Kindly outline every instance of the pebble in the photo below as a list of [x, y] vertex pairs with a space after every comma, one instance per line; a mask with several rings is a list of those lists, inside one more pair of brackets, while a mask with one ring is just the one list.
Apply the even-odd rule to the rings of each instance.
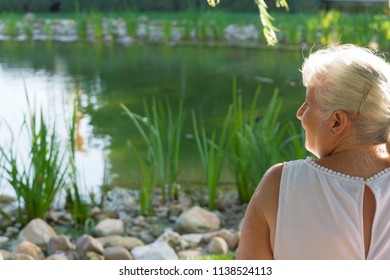
[[[137, 211], [133, 215], [122, 212], [117, 212], [126, 220], [126, 224], [120, 219], [107, 218], [99, 222], [91, 231], [101, 237], [96, 238], [90, 235], [86, 235], [70, 238], [73, 226], [70, 222], [62, 226], [61, 233], [64, 232], [63, 227], [69, 227], [68, 235], [58, 235], [54, 229], [67, 214], [64, 210], [52, 214], [49, 223], [40, 219], [35, 219], [24, 227], [11, 220], [11, 226], [6, 227], [4, 236], [0, 236], [0, 247], [8, 250], [0, 250], [0, 255], [4, 259], [30, 260], [34, 259], [61, 260], [80, 259], [97, 260], [167, 259], [171, 260], [199, 258], [207, 254], [226, 254], [230, 251], [234, 252], [237, 248], [240, 236], [238, 231], [233, 230], [239, 226], [235, 225], [231, 228], [220, 228], [220, 218], [226, 215], [231, 215], [231, 212], [219, 213], [212, 212], [197, 206], [187, 208], [175, 202], [164, 206], [163, 212], [169, 211], [169, 215], [164, 217], [136, 215]], [[175, 217], [178, 222], [185, 214], [191, 217], [185, 223], [186, 229], [181, 232], [176, 231], [177, 223], [170, 222], [170, 218]], [[111, 201], [110, 205], [117, 209], [122, 208], [115, 204], [120, 202]], [[34, 238], [48, 239], [44, 242], [34, 243]], [[244, 213], [238, 214], [237, 222], [241, 220]], [[128, 196], [122, 192], [121, 197], [128, 200]], [[103, 208], [95, 211], [100, 213], [107, 211]], [[204, 225], [211, 221], [211, 225]], [[112, 193], [113, 198], [118, 196]], [[20, 240], [15, 240], [18, 235]], [[226, 210], [232, 210], [233, 206]]]

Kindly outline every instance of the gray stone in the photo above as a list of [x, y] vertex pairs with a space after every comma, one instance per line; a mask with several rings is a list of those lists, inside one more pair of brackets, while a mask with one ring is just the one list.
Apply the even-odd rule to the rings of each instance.
[[132, 237], [127, 237], [116, 235], [114, 236], [110, 236], [98, 238], [97, 239], [102, 245], [104, 247], [115, 247], [117, 246], [122, 247], [128, 250], [130, 250], [136, 247], [143, 246], [144, 246], [144, 244], [140, 239]]
[[51, 237], [53, 237], [57, 235], [53, 228], [49, 225], [43, 220], [39, 218], [37, 218], [30, 221], [27, 226], [23, 228], [18, 237], [18, 241], [21, 242], [26, 240], [31, 242], [43, 248], [46, 248], [49, 241]]
[[228, 246], [226, 242], [223, 238], [216, 236], [217, 237], [213, 237], [208, 245], [207, 245], [206, 249], [207, 253], [212, 254], [223, 255], [227, 254], [228, 250]]
[[86, 253], [85, 258], [85, 259], [90, 260], [104, 260], [104, 256], [99, 254], [95, 252], [90, 251]]
[[181, 248], [181, 236], [176, 232], [172, 231], [172, 229], [166, 229], [164, 233], [160, 236], [157, 238], [156, 242], [163, 242], [167, 243], [170, 247], [176, 250], [182, 249]]
[[61, 254], [54, 254], [49, 256], [45, 259], [48, 260], [68, 260], [68, 259], [65, 255]]
[[35, 260], [40, 260], [44, 259], [44, 255], [40, 247], [29, 241], [22, 241], [22, 242], [18, 244], [12, 254], [12, 259], [24, 259], [24, 255], [32, 256], [30, 257]]
[[240, 237], [240, 232], [236, 232], [238, 233], [233, 234], [230, 238], [227, 243], [228, 243], [229, 249], [234, 251], [235, 250], [238, 248]]
[[76, 244], [76, 251], [79, 257], [83, 258], [86, 257], [88, 252], [93, 252], [99, 255], [103, 255], [104, 249], [100, 242], [96, 239], [89, 235], [84, 235], [81, 237], [77, 239], [75, 246]]
[[177, 220], [175, 229], [180, 233], [203, 233], [219, 229], [220, 225], [220, 218], [216, 214], [206, 210], [198, 206], [194, 206], [180, 215], [179, 219]]
[[107, 260], [131, 260], [133, 259], [129, 251], [122, 247], [117, 246], [115, 247], [108, 247], [104, 249], [104, 259]]
[[0, 253], [2, 256], [4, 260], [8, 260], [11, 259], [12, 255], [10, 251], [9, 253], [9, 251], [0, 249]]
[[94, 229], [93, 231], [95, 235], [99, 237], [113, 235], [123, 235], [124, 233], [124, 224], [122, 220], [109, 218], [104, 220], [98, 223], [98, 224]]
[[20, 233], [20, 232], [19, 228], [12, 226], [10, 226], [6, 228], [6, 235], [8, 236], [12, 236]]
[[[124, 201], [123, 206], [124, 210], [128, 212], [130, 212], [134, 210], [138, 209], [138, 203], [136, 199], [132, 196], [130, 196]], [[131, 41], [126, 41], [125, 38], [121, 38], [123, 39], [120, 41], [122, 44], [129, 44], [133, 41], [132, 40], [130, 37], [127, 37], [131, 39]]]
[[9, 238], [5, 236], [0, 236], [0, 247], [7, 243], [9, 240]]
[[74, 247], [74, 246], [71, 242], [68, 237], [64, 235], [60, 235], [60, 236], [51, 237], [48, 243], [48, 254], [51, 255], [59, 252], [63, 252], [65, 255], [70, 256]]
[[221, 229], [221, 230], [205, 233], [203, 236], [203, 240], [207, 243], [208, 243], [213, 239], [211, 238], [217, 237], [217, 236], [222, 238], [227, 242], [231, 239], [233, 234], [228, 230], [226, 229]]
[[135, 260], [175, 260], [179, 259], [175, 252], [167, 243], [163, 242], [155, 242], [153, 243], [145, 246], [137, 247], [131, 250], [131, 254]]
[[16, 253], [18, 254], [14, 254], [12, 258], [14, 260], [35, 260], [32, 256], [27, 254], [21, 253]]

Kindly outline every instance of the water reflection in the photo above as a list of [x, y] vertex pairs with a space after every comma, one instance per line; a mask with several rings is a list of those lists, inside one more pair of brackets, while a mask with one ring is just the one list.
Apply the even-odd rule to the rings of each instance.
[[[54, 64], [54, 72], [50, 73], [40, 69], [31, 69], [29, 64], [24, 62], [23, 67], [19, 66], [15, 69], [8, 65], [0, 64], [0, 89], [1, 135], [0, 144], [4, 147], [9, 147], [11, 141], [18, 141], [18, 151], [25, 157], [27, 157], [28, 133], [20, 133], [25, 114], [28, 116], [28, 102], [33, 110], [37, 112], [42, 108], [48, 123], [55, 126], [58, 133], [63, 140], [63, 146], [67, 135], [67, 129], [73, 108], [73, 91], [82, 105], [89, 101], [84, 99], [79, 82], [67, 73], [66, 64], [63, 59], [55, 59]], [[97, 139], [92, 136], [91, 116], [83, 116], [82, 112], [78, 111], [76, 134], [76, 163], [80, 171], [81, 179], [81, 186], [85, 186], [84, 193], [96, 192], [102, 184], [106, 156], [103, 148], [109, 144], [108, 139]], [[2, 178], [0, 188], [0, 194], [14, 195], [14, 191]], [[86, 142], [88, 138], [93, 140]]]
[[[127, 140], [137, 133], [120, 107], [121, 102], [135, 112], [143, 115], [143, 99], [154, 97], [170, 100], [174, 111], [180, 97], [184, 102], [184, 109], [188, 114], [183, 133], [183, 147], [180, 180], [199, 181], [202, 177], [200, 163], [194, 140], [191, 136], [193, 132], [189, 113], [192, 109], [201, 111], [206, 121], [207, 128], [213, 129], [219, 126], [231, 101], [233, 76], [237, 78], [239, 92], [243, 94], [244, 102], [249, 102], [258, 87], [262, 88], [260, 105], [266, 107], [275, 87], [279, 87], [280, 93], [285, 99], [282, 115], [283, 119], [294, 119], [295, 113], [304, 95], [298, 70], [303, 60], [301, 51], [294, 51], [200, 48], [202, 47], [183, 47], [179, 48], [135, 45], [127, 47], [113, 45], [107, 46], [102, 45], [24, 42], [2, 42], [0, 46], [0, 117], [11, 124], [13, 128], [18, 129], [27, 106], [25, 95], [26, 90], [30, 99], [46, 110], [47, 117], [55, 121], [60, 133], [66, 134], [64, 119], [71, 114], [74, 94], [79, 102], [77, 125], [77, 162], [87, 192], [97, 190], [102, 185], [104, 169], [108, 169], [112, 185], [131, 186], [131, 178], [128, 166]], [[1, 144], [8, 140], [1, 125]]]

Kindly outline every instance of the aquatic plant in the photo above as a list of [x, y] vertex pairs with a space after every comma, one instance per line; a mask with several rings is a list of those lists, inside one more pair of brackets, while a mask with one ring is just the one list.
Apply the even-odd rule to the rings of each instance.
[[75, 94], [73, 102], [73, 109], [72, 114], [71, 121], [68, 125], [69, 149], [69, 166], [70, 164], [69, 173], [69, 184], [66, 190], [66, 203], [65, 207], [68, 208], [76, 225], [85, 225], [89, 218], [89, 211], [91, 206], [86, 199], [82, 198], [80, 191], [82, 189], [80, 177], [79, 172], [77, 168], [76, 161], [76, 138], [77, 114], [79, 111], [79, 103]]
[[21, 224], [25, 224], [36, 217], [43, 218], [52, 205], [58, 193], [66, 187], [67, 183], [67, 174], [69, 166], [67, 159], [67, 151], [61, 148], [60, 142], [54, 125], [51, 127], [44, 118], [42, 109], [38, 114], [31, 109], [29, 104], [29, 114], [25, 118], [20, 133], [27, 132], [29, 139], [27, 156], [22, 154], [21, 146], [16, 139], [13, 139], [9, 148], [0, 147], [0, 154], [3, 160], [1, 168], [4, 168], [5, 178], [15, 191], [18, 204], [18, 219]]
[[302, 139], [297, 133], [294, 124], [289, 122], [282, 125], [279, 120], [280, 112], [282, 105], [282, 101], [279, 97], [276, 89], [264, 112], [261, 115], [257, 103], [260, 92], [259, 88], [252, 100], [249, 112], [245, 114], [242, 98], [236, 91], [236, 84], [234, 81], [233, 90], [233, 112], [231, 116], [232, 127], [231, 132], [231, 141], [228, 160], [235, 176], [237, 189], [241, 202], [248, 202], [260, 180], [264, 173], [274, 164], [288, 160], [302, 158], [306, 153], [302, 143]]
[[208, 137], [203, 122], [199, 127], [195, 112], [192, 110], [192, 116], [195, 138], [202, 164], [205, 182], [207, 186], [208, 200], [208, 207], [215, 210], [218, 196], [218, 189], [221, 175], [227, 155], [227, 151], [229, 144], [229, 124], [231, 120], [231, 106], [229, 109], [221, 130], [218, 134], [216, 130], [212, 130], [211, 136]]
[[[144, 100], [144, 108], [145, 116], [143, 117], [134, 113], [123, 104], [121, 106], [129, 117], [144, 141], [144, 144], [147, 150], [147, 161], [153, 162], [157, 178], [157, 182], [161, 188], [164, 201], [170, 200], [176, 196], [175, 194], [178, 174], [179, 172], [179, 162], [181, 139], [181, 134], [185, 117], [183, 110], [183, 104], [180, 100], [176, 114], [174, 114], [170, 105], [168, 102], [157, 101], [153, 99], [150, 109], [146, 100]], [[139, 152], [138, 160], [142, 162], [141, 154]]]

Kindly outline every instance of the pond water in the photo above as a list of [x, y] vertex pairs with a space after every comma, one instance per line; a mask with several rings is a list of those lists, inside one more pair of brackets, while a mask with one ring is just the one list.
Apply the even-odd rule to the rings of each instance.
[[[153, 97], [169, 100], [173, 107], [182, 99], [187, 116], [183, 133], [181, 171], [180, 180], [200, 182], [202, 177], [200, 161], [192, 134], [192, 125], [189, 112], [193, 109], [202, 114], [208, 129], [218, 128], [232, 99], [232, 79], [236, 77], [239, 92], [248, 106], [257, 88], [261, 87], [259, 106], [265, 109], [276, 87], [284, 100], [281, 119], [295, 119], [295, 113], [304, 97], [304, 89], [301, 83], [300, 68], [305, 54], [298, 50], [227, 48], [215, 48], [204, 46], [182, 46], [178, 47], [143, 45], [133, 45], [126, 47], [114, 45], [80, 43], [32, 42], [0, 42], [0, 86], [1, 144], [6, 145], [10, 140], [6, 123], [16, 131], [20, 128], [24, 114], [27, 109], [26, 94], [36, 107], [42, 107], [49, 119], [55, 122], [60, 131], [65, 131], [64, 121], [71, 114], [73, 97], [76, 93], [81, 105], [78, 126], [78, 143], [77, 162], [88, 192], [96, 190], [102, 185], [106, 169], [109, 185], [131, 187], [131, 178], [128, 165], [129, 159], [126, 142], [137, 133], [119, 104], [123, 103], [136, 113], [143, 114], [143, 100], [149, 100]], [[0, 193], [9, 191], [3, 179], [0, 188]], [[230, 180], [228, 172], [225, 179]]]

